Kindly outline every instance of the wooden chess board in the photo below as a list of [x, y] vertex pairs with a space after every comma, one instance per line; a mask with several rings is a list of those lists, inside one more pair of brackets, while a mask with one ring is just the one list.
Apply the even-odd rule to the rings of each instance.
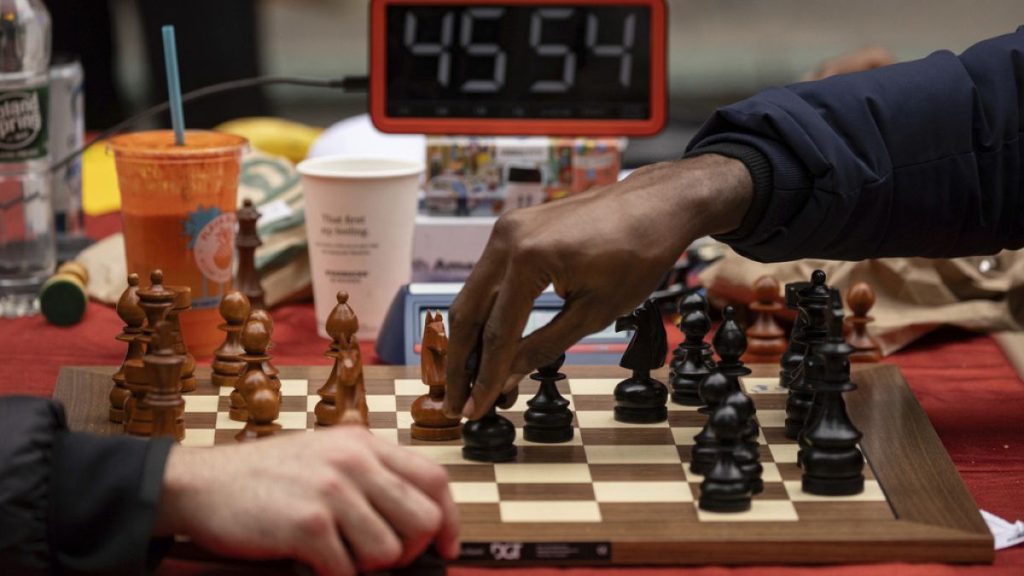
[[[419, 380], [419, 367], [365, 367], [365, 379], [371, 432], [434, 459], [447, 468], [460, 514], [464, 545], [461, 562], [485, 564], [715, 564], [881, 562], [886, 561], [980, 563], [993, 561], [992, 539], [974, 503], [925, 415], [895, 366], [857, 365], [853, 378], [860, 388], [846, 395], [850, 416], [865, 435], [861, 445], [867, 459], [865, 492], [854, 497], [818, 497], [801, 492], [795, 443], [783, 437], [785, 390], [777, 388], [777, 366], [752, 366], [754, 373], [742, 381], [757, 407], [765, 487], [748, 513], [710, 514], [696, 507], [701, 477], [689, 472], [690, 447], [705, 418], [693, 408], [669, 404], [669, 422], [641, 425], [614, 422], [612, 388], [627, 373], [619, 367], [563, 367], [569, 379], [558, 384], [575, 412], [576, 435], [570, 443], [553, 445], [533, 444], [522, 439], [523, 412], [538, 383], [525, 381], [517, 405], [504, 413], [517, 427], [518, 457], [514, 463], [486, 464], [463, 461], [460, 442], [431, 443], [411, 440], [409, 405], [427, 389]], [[67, 406], [70, 428], [105, 434], [120, 434], [120, 427], [107, 421], [107, 396], [114, 367], [63, 368], [54, 395]], [[198, 391], [186, 395], [186, 446], [229, 444], [242, 424], [227, 418], [228, 389], [215, 389], [201, 368]], [[279, 423], [288, 431], [314, 430], [315, 391], [329, 374], [329, 367], [281, 367], [283, 403]], [[654, 374], [665, 382], [665, 371]]]

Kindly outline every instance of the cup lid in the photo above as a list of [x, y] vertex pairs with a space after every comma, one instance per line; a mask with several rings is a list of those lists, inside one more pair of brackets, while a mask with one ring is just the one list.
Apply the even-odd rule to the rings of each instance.
[[343, 155], [335, 155], [306, 159], [297, 166], [297, 171], [304, 176], [349, 179], [372, 179], [404, 177], [418, 175], [425, 171], [425, 163], [401, 159], [382, 157]]

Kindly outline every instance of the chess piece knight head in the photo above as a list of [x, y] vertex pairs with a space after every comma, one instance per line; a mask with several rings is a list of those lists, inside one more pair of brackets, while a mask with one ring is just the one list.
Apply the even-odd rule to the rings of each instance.
[[445, 385], [446, 377], [448, 339], [446, 335], [443, 320], [441, 314], [428, 311], [421, 344], [421, 378], [424, 383], [431, 386]]
[[137, 274], [133, 273], [127, 276], [128, 287], [122, 294], [116, 306], [116, 311], [118, 315], [127, 327], [135, 329], [140, 328], [145, 321], [145, 314], [143, 310], [139, 305], [138, 287], [141, 282]]

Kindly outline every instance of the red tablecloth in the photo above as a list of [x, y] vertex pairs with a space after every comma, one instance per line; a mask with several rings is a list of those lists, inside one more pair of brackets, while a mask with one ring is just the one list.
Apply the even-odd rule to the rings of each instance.
[[[1024, 518], [1024, 387], [995, 343], [988, 337], [944, 329], [888, 360], [899, 366], [929, 417], [979, 506], [1011, 520]], [[124, 347], [113, 339], [122, 326], [112, 308], [90, 303], [85, 321], [68, 329], [47, 325], [41, 317], [0, 321], [0, 394], [23, 393], [47, 396], [51, 394], [61, 365], [101, 364], [113, 365], [121, 361]], [[997, 553], [995, 565], [974, 567], [886, 565], [810, 568], [766, 567], [723, 568], [711, 567], [686, 571], [695, 574], [876, 574], [885, 571], [895, 574], [922, 575], [963, 573], [974, 574], [1024, 574], [1024, 548], [1020, 547]], [[275, 308], [275, 362], [281, 365], [328, 364], [322, 354], [327, 342], [317, 336], [311, 304]], [[224, 570], [201, 565], [170, 563], [166, 574], [215, 574]], [[608, 570], [588, 569], [559, 570], [538, 568], [527, 571], [531, 574], [609, 574]], [[460, 567], [452, 570], [452, 574], [483, 574], [490, 570]], [[669, 569], [629, 569], [630, 574], [665, 574]], [[363, 344], [366, 362], [376, 361], [371, 345]]]

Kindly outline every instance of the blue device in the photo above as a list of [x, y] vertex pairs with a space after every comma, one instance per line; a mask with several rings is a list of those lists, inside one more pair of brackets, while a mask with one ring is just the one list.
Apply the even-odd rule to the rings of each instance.
[[[448, 331], [447, 313], [456, 295], [462, 287], [462, 283], [411, 283], [402, 287], [391, 304], [377, 339], [376, 350], [379, 357], [388, 364], [407, 365], [418, 364], [422, 334], [427, 311], [441, 313]], [[573, 364], [617, 365], [632, 336], [631, 332], [616, 333], [612, 324], [600, 332], [587, 336], [566, 351], [566, 363]], [[524, 336], [547, 324], [561, 311], [564, 302], [550, 287], [536, 299], [524, 331]]]

